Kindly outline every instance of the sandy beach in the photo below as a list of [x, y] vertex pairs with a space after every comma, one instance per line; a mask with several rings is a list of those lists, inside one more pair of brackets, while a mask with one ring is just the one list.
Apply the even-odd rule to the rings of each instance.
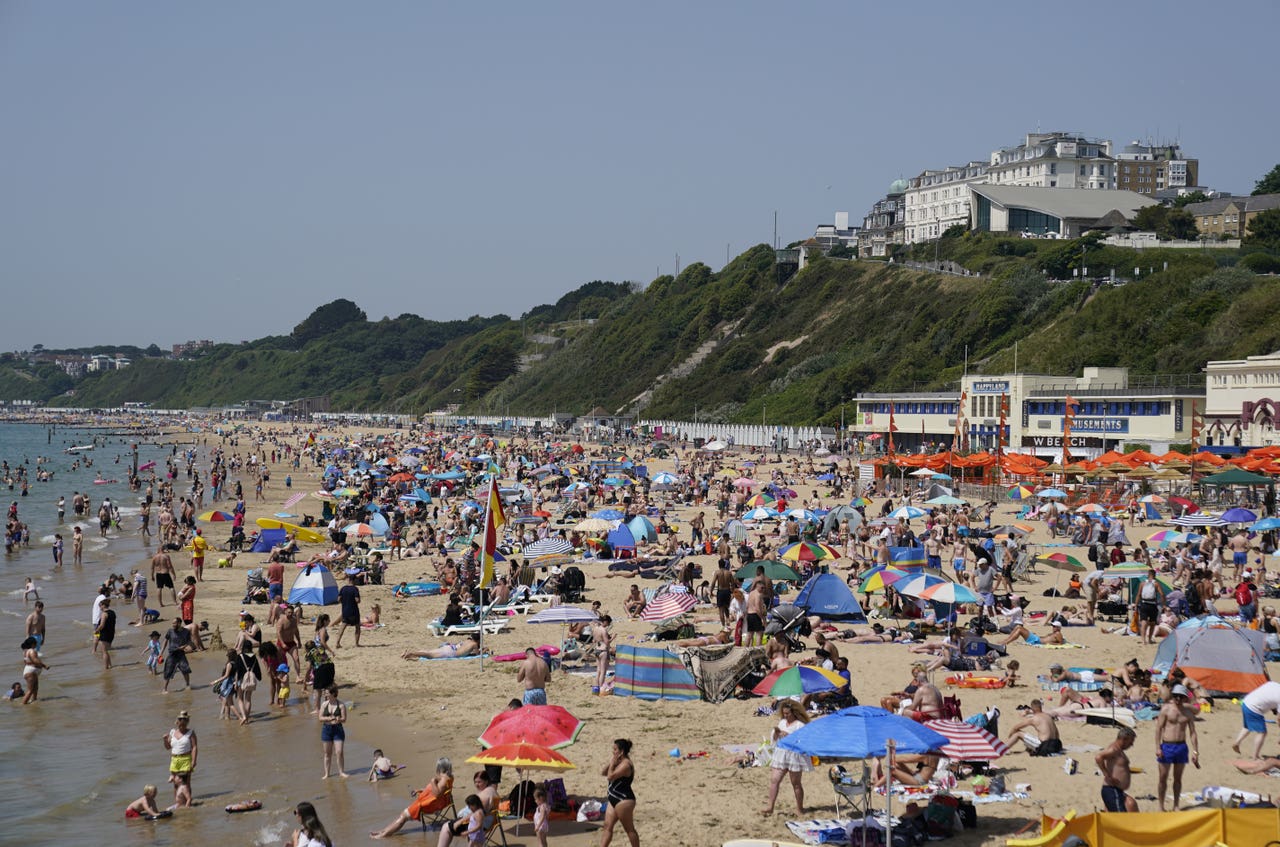
[[[570, 795], [602, 798], [605, 784], [600, 775], [615, 737], [631, 738], [636, 769], [637, 827], [645, 843], [715, 845], [734, 838], [794, 839], [784, 825], [795, 810], [785, 783], [773, 818], [761, 818], [770, 770], [738, 767], [722, 745], [756, 745], [768, 737], [777, 718], [755, 716], [762, 698], [721, 703], [648, 701], [591, 694], [592, 676], [557, 672], [548, 696], [587, 723], [577, 742], [563, 751], [578, 768], [563, 774]], [[361, 587], [362, 611], [381, 604], [383, 627], [365, 631], [358, 649], [349, 632], [335, 658], [342, 699], [354, 703], [347, 732], [364, 747], [381, 747], [406, 770], [390, 784], [400, 795], [428, 781], [436, 756], [451, 756], [460, 775], [469, 775], [475, 766], [465, 764], [489, 718], [521, 693], [514, 665], [471, 660], [405, 661], [401, 652], [438, 646], [443, 640], [428, 633], [427, 623], [444, 612], [445, 597], [393, 598], [395, 582], [434, 579], [434, 562], [426, 558], [392, 561], [385, 585]], [[951, 840], [957, 845], [997, 844], [1046, 813], [1056, 815], [1073, 808], [1083, 814], [1101, 807], [1094, 754], [1114, 738], [1115, 728], [1060, 721], [1065, 754], [1079, 763], [1076, 774], [1064, 774], [1065, 757], [1031, 758], [1020, 747], [993, 765], [1010, 786], [1026, 785], [1026, 799], [978, 805], [979, 827]], [[1104, 634], [1102, 626], [1066, 628], [1067, 639], [1079, 649], [1046, 649], [1015, 642], [1008, 652], [1021, 663], [1022, 685], [998, 690], [958, 690], [944, 685], [945, 670], [932, 677], [945, 694], [958, 694], [966, 716], [997, 705], [1003, 737], [1019, 718], [1017, 707], [1036, 697], [1050, 698], [1035, 680], [1050, 664], [1117, 669], [1130, 657], [1149, 667], [1155, 652], [1135, 638]], [[1190, 795], [1206, 785], [1225, 785], [1266, 795], [1273, 791], [1270, 777], [1241, 775], [1229, 763], [1236, 755], [1228, 748], [1240, 725], [1239, 707], [1221, 699], [1198, 723], [1203, 766], [1186, 770], [1184, 806], [1192, 804]], [[915, 656], [903, 645], [841, 645], [850, 661], [854, 694], [867, 706], [907, 683]], [[248, 568], [262, 565], [266, 555], [243, 553], [231, 569], [206, 568], [196, 614], [227, 638], [235, 632]], [[604, 577], [605, 562], [587, 562], [587, 597], [613, 616], [617, 644], [641, 643], [652, 626], [627, 617], [622, 602], [633, 579]], [[248, 521], [278, 512], [289, 494], [319, 489], [319, 477], [305, 469], [292, 472], [279, 462], [262, 501], [255, 502], [246, 482]], [[1132, 793], [1143, 810], [1154, 810], [1156, 775], [1154, 724], [1138, 722]], [[507, 631], [486, 638], [486, 648], [498, 654], [520, 652], [529, 646], [560, 643], [562, 627], [529, 625], [517, 616]], [[1032, 602], [1027, 612], [1054, 610], [1071, 601], [1041, 596], [1050, 585], [1065, 588], [1068, 575], [1044, 569], [1016, 587]], [[834, 796], [823, 765], [804, 779], [808, 817], [833, 817]], [[342, 830], [362, 833], [387, 823], [386, 806], [354, 804]], [[595, 825], [555, 822], [550, 842], [573, 846], [599, 843]], [[319, 779], [319, 740], [313, 749], [288, 751], [297, 760], [300, 782]], [[825, 506], [837, 505], [829, 490], [802, 476], [792, 484], [804, 494], [817, 490]], [[404, 829], [391, 843], [435, 843], [414, 824]], [[535, 844], [528, 823], [516, 834], [511, 820], [506, 825], [508, 844]], [[690, 510], [676, 507], [667, 514], [685, 538]], [[1001, 502], [993, 523], [1013, 518], [1019, 504]], [[319, 514], [320, 501], [308, 499], [290, 511]], [[225, 541], [225, 525], [204, 525], [214, 543]], [[347, 770], [362, 777], [369, 763], [347, 757]], [[1036, 522], [1028, 544], [1048, 542], [1043, 524]], [[675, 468], [671, 460], [649, 460], [650, 473]], [[1130, 528], [1129, 539], [1135, 544], [1156, 528]], [[705, 576], [715, 570], [715, 556], [699, 556]], [[349, 791], [388, 791], [351, 780]], [[714, 607], [698, 607], [696, 618], [713, 621]], [[667, 754], [676, 747], [686, 755], [706, 751], [706, 757], [674, 758]], [[763, 463], [755, 469], [758, 478], [781, 466]], [[190, 571], [186, 555], [175, 556], [181, 575]], [[290, 706], [290, 719], [304, 720], [302, 707]], [[720, 459], [727, 467], [746, 457], [729, 454]], [[702, 635], [717, 631], [717, 623], [699, 624]], [[1059, 548], [1084, 560], [1084, 549]], [[201, 755], [227, 755], [215, 747]], [[292, 490], [281, 482], [291, 472]], [[614, 843], [626, 843], [620, 828]], [[262, 622], [266, 607], [255, 607]], [[843, 575], [843, 559], [833, 569]], [[877, 513], [878, 500], [866, 512]]]

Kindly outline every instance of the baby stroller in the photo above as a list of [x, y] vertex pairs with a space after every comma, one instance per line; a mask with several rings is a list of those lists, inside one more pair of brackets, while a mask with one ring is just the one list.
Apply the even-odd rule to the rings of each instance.
[[246, 604], [255, 603], [267, 603], [269, 599], [268, 592], [268, 581], [263, 569], [250, 569], [246, 575], [246, 593], [242, 603]]
[[771, 638], [782, 641], [787, 644], [790, 651], [802, 651], [805, 645], [801, 638], [810, 634], [811, 630], [805, 610], [792, 604], [781, 604], [770, 610], [766, 618], [765, 633]]
[[581, 602], [585, 599], [583, 593], [586, 583], [585, 576], [581, 569], [575, 566], [565, 568], [558, 581], [558, 590], [565, 602]]

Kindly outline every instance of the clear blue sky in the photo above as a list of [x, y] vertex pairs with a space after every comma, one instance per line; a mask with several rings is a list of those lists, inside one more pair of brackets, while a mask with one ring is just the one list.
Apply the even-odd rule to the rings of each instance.
[[347, 296], [374, 318], [410, 312], [438, 320], [501, 312], [515, 316], [593, 279], [642, 281], [698, 260], [719, 269], [727, 255], [771, 239], [775, 209], [783, 242], [803, 238], [842, 209], [857, 221], [894, 178], [986, 155], [1039, 126], [1116, 140], [1179, 138], [1211, 187], [1243, 192], [1280, 160], [1276, 46], [1280, 9], [1276, 2], [1067, 4], [901, 3], [525, 3], [331, 2], [107, 3], [0, 1], [0, 258], [6, 304], [3, 349], [254, 338], [287, 332], [317, 305]]

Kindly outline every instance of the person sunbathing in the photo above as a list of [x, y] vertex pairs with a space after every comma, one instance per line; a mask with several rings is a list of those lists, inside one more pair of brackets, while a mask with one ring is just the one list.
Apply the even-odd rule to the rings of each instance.
[[1274, 769], [1280, 769], [1280, 757], [1272, 756], [1256, 759], [1242, 759], [1232, 760], [1231, 764], [1235, 766], [1240, 772], [1247, 774], [1265, 774]]
[[732, 635], [728, 629], [721, 629], [717, 634], [685, 639], [677, 640], [674, 646], [683, 647], [697, 647], [728, 644], [732, 644]]
[[1095, 693], [1082, 693], [1065, 686], [1060, 692], [1059, 705], [1044, 711], [1054, 717], [1063, 717], [1075, 715], [1086, 709], [1093, 708], [1110, 708], [1121, 705], [1114, 701], [1113, 692], [1109, 689], [1102, 689]]
[[[914, 786], [926, 786], [937, 770], [942, 757], [933, 754], [915, 755], [908, 754], [896, 756], [892, 776], [895, 784]], [[879, 788], [885, 786], [885, 776], [882, 761], [877, 759], [876, 774], [874, 787]]]
[[637, 584], [633, 584], [628, 595], [624, 601], [624, 608], [629, 617], [635, 618], [642, 612], [646, 602], [644, 597]]
[[460, 643], [446, 643], [437, 648], [420, 651], [403, 651], [401, 658], [411, 660], [422, 658], [431, 659], [445, 659], [460, 658], [477, 655], [480, 651], [480, 634], [473, 633], [468, 635], [467, 640]]

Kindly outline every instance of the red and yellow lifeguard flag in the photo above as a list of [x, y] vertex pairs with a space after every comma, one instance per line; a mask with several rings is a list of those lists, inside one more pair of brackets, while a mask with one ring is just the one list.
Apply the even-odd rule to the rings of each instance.
[[491, 475], [489, 490], [486, 500], [486, 517], [481, 554], [481, 573], [479, 588], [487, 588], [493, 584], [495, 578], [494, 569], [494, 558], [497, 550], [501, 527], [506, 523], [505, 514], [499, 494], [496, 475]]

